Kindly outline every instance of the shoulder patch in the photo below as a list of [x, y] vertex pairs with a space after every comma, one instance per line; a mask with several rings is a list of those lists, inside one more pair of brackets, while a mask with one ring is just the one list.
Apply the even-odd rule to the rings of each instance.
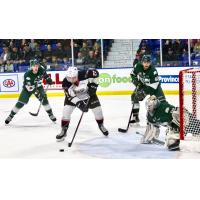
[[153, 74], [156, 75], [159, 73], [156, 71], [154, 71]]
[[169, 113], [170, 109], [168, 106], [165, 110], [165, 113]]
[[31, 80], [31, 78], [30, 77], [26, 77], [26, 80]]

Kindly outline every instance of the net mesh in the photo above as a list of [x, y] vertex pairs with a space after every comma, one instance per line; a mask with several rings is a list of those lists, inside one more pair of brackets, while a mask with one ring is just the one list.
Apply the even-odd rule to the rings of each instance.
[[200, 69], [191, 69], [187, 70], [184, 70], [182, 74], [182, 91], [179, 92], [182, 96], [182, 101], [183, 105], [182, 109], [183, 115], [182, 114], [183, 119], [183, 123], [182, 128], [185, 140], [196, 140], [200, 141]]

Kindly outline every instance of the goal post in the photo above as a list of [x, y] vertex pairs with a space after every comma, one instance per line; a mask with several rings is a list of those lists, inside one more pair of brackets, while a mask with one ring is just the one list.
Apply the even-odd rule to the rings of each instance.
[[179, 97], [180, 117], [180, 139], [183, 140], [197, 140], [197, 137], [200, 142], [200, 90], [200, 68], [188, 68], [190, 69], [181, 70], [179, 73]]

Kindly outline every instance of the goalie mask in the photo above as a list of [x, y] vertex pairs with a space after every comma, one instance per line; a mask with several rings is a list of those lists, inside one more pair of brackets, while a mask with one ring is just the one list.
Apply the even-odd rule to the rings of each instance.
[[160, 102], [157, 98], [157, 97], [153, 95], [149, 97], [146, 102], [146, 109], [149, 113], [153, 113], [155, 110], [155, 109], [159, 107], [160, 103]]
[[78, 69], [75, 67], [69, 67], [66, 72], [66, 77], [69, 82], [74, 83], [78, 80]]

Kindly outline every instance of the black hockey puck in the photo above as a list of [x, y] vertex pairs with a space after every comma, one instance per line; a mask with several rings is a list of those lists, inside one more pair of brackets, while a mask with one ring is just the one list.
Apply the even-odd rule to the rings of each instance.
[[61, 149], [58, 151], [63, 152], [64, 152], [64, 149]]

